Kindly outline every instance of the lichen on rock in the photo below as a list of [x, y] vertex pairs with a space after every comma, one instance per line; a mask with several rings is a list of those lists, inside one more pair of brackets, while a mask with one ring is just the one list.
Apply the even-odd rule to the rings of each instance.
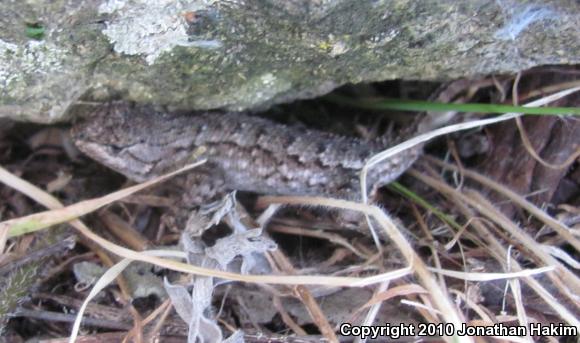
[[106, 23], [106, 27], [102, 32], [109, 38], [116, 52], [131, 55], [143, 55], [148, 64], [153, 64], [162, 53], [170, 51], [177, 46], [196, 47], [209, 49], [220, 48], [221, 42], [217, 40], [191, 40], [187, 32], [186, 14], [206, 9], [215, 1], [196, 1], [186, 2], [170, 0], [149, 1], [145, 0], [131, 1], [110, 0], [102, 3], [99, 7], [99, 14], [113, 14]]

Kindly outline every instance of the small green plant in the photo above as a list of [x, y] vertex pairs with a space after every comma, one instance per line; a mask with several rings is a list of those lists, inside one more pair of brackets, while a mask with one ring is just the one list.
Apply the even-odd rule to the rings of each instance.
[[37, 23], [29, 23], [27, 24], [26, 25], [26, 36], [29, 38], [36, 40], [42, 40], [44, 37], [45, 33], [45, 29], [41, 24]]
[[0, 281], [0, 336], [2, 336], [3, 330], [7, 323], [9, 318], [9, 314], [13, 312], [25, 299], [30, 289], [34, 284], [38, 278], [37, 275], [39, 262], [32, 262], [11, 272]]

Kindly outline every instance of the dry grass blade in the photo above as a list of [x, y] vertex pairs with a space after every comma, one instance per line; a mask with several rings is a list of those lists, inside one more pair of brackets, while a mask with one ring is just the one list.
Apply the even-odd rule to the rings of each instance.
[[[376, 302], [375, 304], [371, 305], [361, 325], [369, 327], [373, 325], [380, 310], [383, 305], [383, 302]], [[373, 297], [387, 290], [390, 284], [388, 281], [380, 284], [378, 286], [374, 291]], [[353, 343], [365, 343], [367, 340], [361, 337], [356, 337]]]
[[[107, 270], [99, 279], [95, 284], [79, 309], [68, 342], [73, 343], [77, 338], [83, 316], [87, 306], [90, 302], [100, 291], [113, 282], [113, 280], [119, 276], [122, 271], [126, 269], [129, 264], [134, 261], [128, 259], [124, 259]], [[175, 257], [185, 259], [186, 254], [182, 252], [159, 250], [155, 250], [151, 251], [145, 252], [143, 254], [155, 256], [164, 256]]]
[[365, 304], [361, 308], [357, 309], [357, 313], [358, 312], [375, 304], [381, 302], [387, 301], [392, 298], [399, 296], [403, 296], [413, 294], [428, 294], [428, 291], [418, 285], [414, 284], [408, 284], [391, 288], [383, 292], [376, 294]]
[[[549, 215], [544, 211], [536, 206], [520, 195], [499, 184], [493, 180], [476, 172], [466, 169], [461, 169], [462, 173], [485, 186], [497, 192], [524, 209], [549, 226], [562, 236], [565, 241], [569, 243], [578, 251], [580, 251], [580, 241], [572, 233], [572, 229]], [[426, 156], [428, 160], [442, 167], [456, 171], [460, 170], [456, 166], [446, 163], [432, 157]]]
[[[360, 179], [362, 199], [364, 203], [368, 202], [367, 187], [367, 175], [369, 170], [378, 163], [394, 156], [401, 152], [440, 136], [459, 131], [487, 125], [520, 117], [522, 113], [507, 113], [497, 117], [450, 125], [419, 135], [396, 146], [377, 154], [367, 161], [360, 174]], [[537, 107], [542, 106], [576, 92], [580, 91], [580, 87], [578, 86], [573, 88], [567, 89], [531, 102], [522, 106], [526, 107]]]
[[[535, 259], [540, 261], [548, 266], [556, 266], [554, 272], [560, 276], [565, 282], [565, 286], [562, 285], [564, 293], [569, 295], [571, 300], [576, 298], [574, 294], [580, 294], [580, 279], [563, 266], [559, 261], [542, 249], [537, 248], [538, 243], [531, 237], [513, 223], [491, 204], [480, 194], [474, 191], [469, 191], [466, 198], [469, 204], [495, 222], [525, 247]], [[556, 279], [554, 282], [558, 283]]]
[[27, 216], [6, 221], [0, 223], [0, 232], [8, 231], [8, 237], [14, 237], [40, 230], [54, 225], [67, 222], [92, 212], [100, 208], [127, 196], [186, 171], [205, 163], [205, 159], [187, 166], [176, 171], [151, 180], [107, 195], [99, 198], [84, 201], [65, 207], [54, 197], [29, 183], [19, 178], [0, 167], [0, 181], [18, 190], [52, 210], [34, 214]]
[[533, 269], [528, 269], [516, 272], [506, 273], [473, 273], [463, 272], [433, 268], [428, 268], [430, 271], [441, 274], [447, 276], [469, 281], [487, 281], [503, 279], [510, 279], [531, 276], [548, 272], [552, 271], [556, 268], [552, 266], [545, 267]]
[[343, 247], [347, 249], [356, 255], [364, 259], [369, 259], [370, 257], [352, 245], [348, 240], [343, 237], [339, 235], [321, 231], [316, 231], [295, 227], [285, 225], [275, 224], [269, 227], [269, 231], [272, 232], [300, 235], [308, 237], [313, 237], [327, 240], [335, 244]]
[[[539, 163], [548, 168], [558, 170], [567, 168], [575, 162], [580, 155], [580, 149], [578, 148], [563, 162], [559, 164], [553, 164], [546, 161], [540, 156], [534, 148], [521, 119], [522, 118], [514, 118], [523, 144], [530, 155]], [[514, 106], [517, 106], [519, 97], [518, 90], [519, 82], [521, 78], [521, 72], [519, 72], [516, 77], [512, 89], [512, 97]]]
[[[396, 244], [409, 266], [414, 272], [423, 287], [430, 292], [431, 296], [430, 298], [445, 322], [450, 323], [459, 328], [463, 322], [459, 313], [445, 290], [441, 287], [432, 273], [428, 270], [426, 265], [413, 249], [410, 244], [403, 235], [390, 220], [386, 214], [379, 208], [375, 206], [342, 200], [316, 197], [296, 197], [289, 196], [285, 197], [262, 197], [262, 201], [267, 204], [272, 204], [276, 203], [300, 205], [321, 206], [346, 210], [352, 210], [360, 212], [375, 219], [380, 226], [386, 233], [389, 238]], [[468, 337], [462, 337], [454, 336], [445, 338], [451, 341], [473, 341]], [[362, 285], [362, 279], [359, 285]]]
[[544, 160], [537, 152], [534, 148], [532, 143], [530, 139], [522, 122], [521, 118], [516, 118], [516, 122], [520, 136], [525, 147], [529, 154], [538, 162], [544, 166], [551, 169], [559, 170], [567, 168], [571, 166], [580, 156], [580, 148], [576, 149], [565, 161], [559, 164], [553, 164]]
[[[84, 224], [69, 213], [65, 212], [66, 208], [62, 208], [62, 204], [55, 198], [41, 189], [21, 179], [5, 170], [2, 171], [9, 176], [0, 180], [10, 186], [14, 186], [32, 199], [48, 207], [57, 208], [54, 212], [63, 213], [68, 216], [66, 220], [62, 218], [52, 218], [53, 224], [69, 221], [79, 232], [105, 249], [121, 257], [149, 263], [172, 270], [196, 275], [216, 277], [236, 281], [256, 283], [284, 284], [289, 285], [315, 285], [360, 287], [388, 280], [394, 277], [394, 273], [385, 273], [366, 278], [321, 276], [295, 276], [273, 275], [245, 275], [198, 267], [189, 264], [148, 255], [112, 243], [94, 233]], [[85, 214], [89, 212], [87, 208], [74, 208], [78, 206], [84, 206], [87, 202], [91, 205], [101, 205], [93, 209], [94, 210], [105, 204], [105, 200], [114, 201], [153, 184], [159, 182], [176, 174], [192, 168], [204, 162], [203, 161], [187, 166], [175, 172], [164, 175], [139, 185], [113, 193], [98, 199], [89, 200], [69, 206], [73, 208], [75, 214]], [[7, 232], [18, 219], [27, 219], [31, 216], [12, 220], [0, 223], [0, 232]], [[395, 275], [405, 275], [409, 272], [395, 272]], [[49, 227], [47, 223], [41, 222], [38, 226]], [[37, 217], [53, 211], [32, 215]], [[92, 200], [97, 202], [91, 204]]]
[[[475, 215], [469, 206], [478, 210], [492, 221], [503, 216], [490, 206], [481, 206], [482, 198], [476, 201], [443, 182], [433, 178], [411, 170], [410, 174], [431, 187], [437, 190], [450, 199], [459, 211], [463, 213], [466, 218], [473, 218]], [[541, 297], [563, 319], [571, 325], [580, 326], [580, 323], [576, 317], [536, 280], [533, 277], [525, 276], [520, 278]], [[503, 264], [505, 257], [509, 254], [508, 250], [504, 248], [502, 243], [482, 224], [482, 221], [472, 221], [472, 226], [477, 230], [478, 234], [485, 242], [485, 246], [496, 260]], [[549, 260], [547, 266], [557, 266], [556, 271], [546, 273], [555, 283], [560, 286], [563, 292], [574, 302], [574, 297], [570, 292], [554, 274], [559, 271], [571, 280], [566, 284], [574, 288], [578, 286], [573, 286], [578, 282], [576, 277], [572, 275], [557, 261], [549, 255], [540, 251], [540, 253]], [[496, 223], [500, 226], [509, 227], [509, 233], [516, 232], [516, 238], [524, 234], [510, 221], [506, 219]], [[524, 270], [514, 259], [511, 263], [511, 271], [517, 272]], [[537, 254], [537, 249], [531, 251]]]
[[[306, 309], [310, 317], [321, 333], [329, 342], [338, 342], [337, 336], [332, 328], [328, 319], [324, 314], [317, 301], [309, 288], [300, 285], [293, 288], [292, 292], [302, 303]], [[296, 275], [297, 273], [291, 261], [281, 249], [276, 249], [267, 253], [266, 256], [270, 261], [271, 268], [279, 272], [283, 272], [287, 274]], [[250, 219], [251, 217], [242, 205], [238, 203], [237, 210], [241, 217], [245, 217], [251, 227], [265, 227], [265, 223], [268, 222], [280, 207], [280, 205], [271, 205], [260, 215], [256, 221]], [[290, 316], [282, 306], [280, 298], [275, 295], [273, 299], [276, 306], [284, 322], [297, 334], [305, 336], [305, 332], [302, 329]]]

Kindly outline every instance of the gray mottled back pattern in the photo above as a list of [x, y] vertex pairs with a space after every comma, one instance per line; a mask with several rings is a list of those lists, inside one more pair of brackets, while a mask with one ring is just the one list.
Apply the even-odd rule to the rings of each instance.
[[[74, 126], [72, 132], [76, 145], [87, 155], [136, 181], [145, 180], [189, 163], [196, 148], [202, 146], [207, 147], [208, 164], [200, 170], [191, 171], [185, 186], [198, 193], [198, 202], [229, 190], [238, 190], [269, 194], [306, 195], [321, 195], [352, 199], [359, 199], [358, 175], [366, 160], [376, 153], [389, 147], [388, 139], [369, 141], [279, 124], [266, 119], [237, 113], [208, 113], [196, 114], [168, 113], [150, 106], [132, 105], [125, 103], [110, 103], [98, 108], [89, 119]], [[413, 163], [421, 152], [421, 146], [402, 153], [376, 167], [369, 176], [370, 191], [393, 181]]]

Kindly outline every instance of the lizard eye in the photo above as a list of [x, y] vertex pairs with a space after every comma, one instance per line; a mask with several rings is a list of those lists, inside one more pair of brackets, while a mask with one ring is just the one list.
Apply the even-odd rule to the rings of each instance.
[[120, 154], [122, 150], [122, 148], [118, 146], [114, 145], [111, 145], [110, 148], [112, 153], [116, 155]]
[[74, 130], [73, 128], [73, 132], [72, 135], [73, 139], [80, 140], [86, 140], [86, 133], [84, 131], [80, 130]]

